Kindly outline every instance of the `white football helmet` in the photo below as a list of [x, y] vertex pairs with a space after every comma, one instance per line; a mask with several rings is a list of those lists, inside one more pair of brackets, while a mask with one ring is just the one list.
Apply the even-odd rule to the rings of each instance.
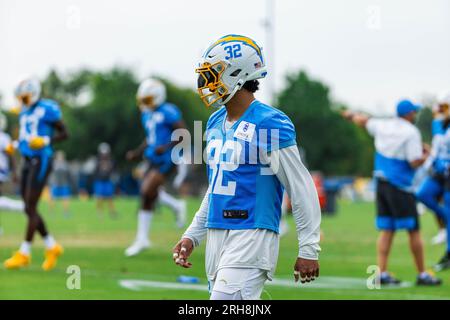
[[4, 132], [6, 130], [7, 126], [7, 120], [6, 116], [2, 113], [0, 113], [0, 131]]
[[110, 145], [108, 143], [104, 142], [103, 142], [99, 144], [98, 149], [98, 153], [103, 155], [108, 154], [110, 154], [111, 150]]
[[434, 114], [437, 115], [442, 114], [440, 115], [448, 116], [450, 112], [450, 93], [445, 92], [441, 92], [438, 96], [436, 100], [436, 103], [434, 104], [432, 109]]
[[226, 35], [216, 41], [207, 48], [195, 72], [199, 74], [197, 86], [199, 95], [206, 106], [219, 107], [227, 103], [244, 84], [248, 81], [263, 78], [267, 75], [267, 71], [261, 47], [257, 45], [255, 41], [247, 37], [239, 35]]
[[143, 81], [140, 85], [138, 89], [136, 97], [137, 99], [137, 103], [141, 110], [148, 108], [153, 108], [158, 106], [165, 102], [166, 98], [166, 89], [164, 84], [160, 80], [150, 78]]
[[28, 77], [21, 81], [18, 85], [15, 90], [15, 95], [21, 105], [27, 107], [31, 106], [36, 103], [39, 99], [41, 94], [41, 85], [38, 79], [33, 77]]

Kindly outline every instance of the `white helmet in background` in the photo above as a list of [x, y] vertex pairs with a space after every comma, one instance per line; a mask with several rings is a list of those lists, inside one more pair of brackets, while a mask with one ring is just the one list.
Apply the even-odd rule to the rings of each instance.
[[137, 99], [137, 103], [141, 110], [148, 108], [154, 108], [160, 105], [165, 102], [166, 98], [166, 89], [164, 84], [160, 80], [150, 78], [143, 81], [139, 86], [136, 97]]
[[267, 75], [266, 66], [261, 47], [253, 40], [247, 37], [239, 35], [226, 35], [218, 40], [208, 47], [199, 63], [199, 67], [195, 71], [199, 74], [197, 85], [199, 95], [206, 106], [220, 107], [228, 102], [235, 94], [248, 81], [263, 78]]
[[28, 107], [33, 105], [39, 100], [41, 93], [41, 85], [38, 79], [33, 77], [27, 77], [21, 81], [17, 86], [14, 93], [19, 102], [24, 106]]
[[110, 154], [111, 150], [110, 145], [108, 143], [104, 142], [102, 143], [100, 143], [98, 147], [98, 153], [102, 155]]
[[437, 97], [436, 102], [433, 106], [432, 110], [435, 115], [448, 116], [450, 112], [450, 93], [446, 92], [441, 92]]
[[2, 113], [0, 113], [0, 131], [2, 132], [6, 131], [7, 127], [7, 120], [6, 116]]

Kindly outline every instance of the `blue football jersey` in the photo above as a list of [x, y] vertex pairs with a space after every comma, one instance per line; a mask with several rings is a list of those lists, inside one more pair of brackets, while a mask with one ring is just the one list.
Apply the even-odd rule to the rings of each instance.
[[155, 149], [161, 145], [165, 145], [171, 142], [171, 137], [173, 130], [173, 124], [181, 120], [181, 113], [177, 106], [170, 103], [163, 103], [154, 110], [147, 110], [142, 113], [142, 123], [145, 129], [146, 134], [147, 146], [145, 150], [144, 155], [147, 159], [156, 164], [160, 164], [171, 160], [171, 150], [170, 148], [160, 155], [156, 154]]
[[436, 152], [435, 158], [433, 164], [434, 170], [438, 173], [443, 174], [447, 173], [447, 172], [450, 167], [450, 128], [447, 128], [439, 141]]
[[19, 116], [20, 129], [19, 134], [19, 150], [22, 155], [30, 157], [35, 156], [51, 156], [53, 152], [51, 145], [48, 145], [41, 149], [34, 150], [29, 147], [29, 140], [34, 137], [39, 136], [52, 138], [53, 132], [53, 126], [55, 122], [60, 121], [62, 117], [59, 105], [54, 101], [50, 100], [40, 99], [39, 101], [29, 108], [21, 112]]
[[268, 229], [278, 233], [283, 193], [283, 188], [280, 182], [267, 163], [265, 155], [272, 151], [291, 146], [296, 144], [296, 135], [294, 126], [289, 118], [281, 111], [255, 100], [237, 122], [230, 128], [226, 129], [225, 125], [227, 114], [225, 106], [220, 109], [211, 116], [208, 122], [206, 135], [207, 141], [207, 171], [209, 182], [209, 204], [207, 224], [207, 228], [232, 229]]

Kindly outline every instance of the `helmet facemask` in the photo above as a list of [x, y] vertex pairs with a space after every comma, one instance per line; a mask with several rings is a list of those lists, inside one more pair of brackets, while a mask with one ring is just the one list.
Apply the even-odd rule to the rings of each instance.
[[155, 100], [156, 99], [152, 96], [148, 96], [141, 98], [137, 98], [137, 104], [142, 112], [149, 109], [152, 110], [156, 107]]
[[217, 63], [211, 64], [207, 62], [203, 63], [201, 67], [197, 68], [195, 71], [199, 74], [197, 84], [197, 89], [200, 97], [207, 107], [213, 106], [217, 106], [221, 105], [225, 97], [229, 94], [229, 90], [222, 80], [222, 76], [226, 68], [227, 67], [223, 61], [218, 61]]

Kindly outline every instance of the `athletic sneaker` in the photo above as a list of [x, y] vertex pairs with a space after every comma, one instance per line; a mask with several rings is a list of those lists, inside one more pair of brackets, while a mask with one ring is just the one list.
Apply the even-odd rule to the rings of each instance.
[[147, 240], [136, 240], [132, 245], [125, 250], [125, 256], [129, 257], [134, 256], [138, 254], [151, 246], [150, 242]]
[[434, 267], [435, 270], [437, 271], [441, 271], [446, 269], [450, 269], [450, 262], [449, 253], [445, 253], [445, 254], [441, 259]]
[[399, 285], [401, 284], [401, 280], [397, 279], [394, 277], [389, 273], [383, 273], [380, 277], [380, 284], [383, 285]]
[[7, 259], [4, 263], [5, 268], [8, 269], [18, 269], [29, 265], [31, 261], [31, 257], [30, 255], [24, 254], [17, 250], [11, 258]]
[[416, 285], [421, 286], [438, 286], [442, 284], [442, 280], [437, 278], [432, 275], [428, 273], [424, 276], [422, 276], [418, 275], [417, 278]]
[[56, 265], [58, 257], [63, 254], [64, 251], [62, 246], [58, 244], [55, 244], [51, 249], [47, 249], [45, 252], [45, 259], [42, 265], [42, 269], [45, 271], [48, 271], [54, 268]]
[[178, 228], [181, 229], [185, 227], [187, 217], [187, 205], [185, 200], [179, 200], [180, 202], [179, 208], [178, 208], [176, 216], [176, 223]]

